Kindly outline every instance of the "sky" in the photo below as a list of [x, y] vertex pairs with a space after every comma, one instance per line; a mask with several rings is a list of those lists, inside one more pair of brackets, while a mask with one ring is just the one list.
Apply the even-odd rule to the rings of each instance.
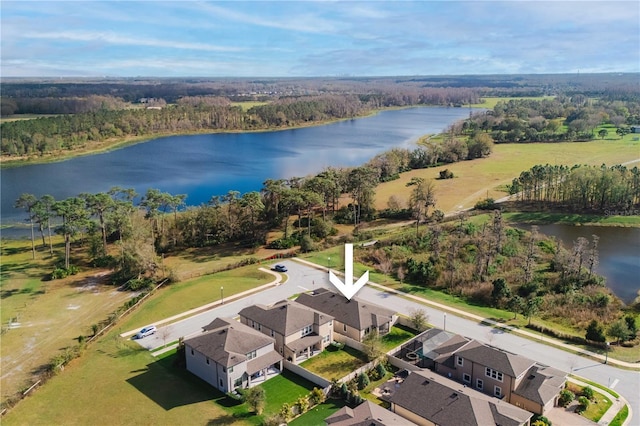
[[1, 0], [0, 5], [0, 72], [3, 77], [138, 77], [258, 77], [377, 76], [607, 72], [640, 72], [640, 1], [413, 1], [57, 1]]

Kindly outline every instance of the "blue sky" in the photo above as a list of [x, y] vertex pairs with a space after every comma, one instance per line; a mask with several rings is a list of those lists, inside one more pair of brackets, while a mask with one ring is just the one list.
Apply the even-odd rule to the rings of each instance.
[[3, 77], [64, 76], [154, 76], [167, 77], [190, 76], [220, 77], [289, 76], [358, 76], [597, 72], [640, 72], [640, 1], [415, 1], [290, 1], [211, 1], [1, 1], [1, 71]]

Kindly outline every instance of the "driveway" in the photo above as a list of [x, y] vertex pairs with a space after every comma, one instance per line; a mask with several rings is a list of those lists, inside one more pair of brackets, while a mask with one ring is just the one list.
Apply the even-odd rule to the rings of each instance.
[[553, 407], [545, 416], [555, 425], [585, 426], [592, 426], [597, 424], [575, 413], [574, 411], [578, 405], [578, 401], [574, 401], [567, 407]]

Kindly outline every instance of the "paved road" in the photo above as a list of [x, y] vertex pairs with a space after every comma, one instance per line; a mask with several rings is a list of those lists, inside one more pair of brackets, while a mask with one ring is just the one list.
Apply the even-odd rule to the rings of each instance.
[[[358, 292], [357, 297], [406, 314], [417, 308], [423, 309], [429, 316], [429, 322], [433, 325], [524, 356], [542, 363], [586, 378], [610, 387], [629, 401], [634, 415], [633, 424], [640, 424], [640, 372], [624, 370], [574, 355], [561, 350], [466, 319], [389, 294], [370, 286], [365, 286]], [[267, 305], [287, 298], [294, 294], [320, 287], [332, 288], [326, 270], [322, 271], [290, 260], [280, 262], [289, 268], [287, 281], [281, 285], [230, 303], [225, 304], [209, 311], [159, 329], [157, 334], [138, 341], [144, 347], [152, 349], [179, 338], [200, 332], [201, 328], [220, 316], [235, 317], [242, 308], [259, 303]]]

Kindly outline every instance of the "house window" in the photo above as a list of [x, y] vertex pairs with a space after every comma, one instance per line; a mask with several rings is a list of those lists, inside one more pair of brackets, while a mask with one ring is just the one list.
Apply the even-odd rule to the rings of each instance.
[[223, 373], [226, 373], [226, 369], [223, 365], [222, 369]]
[[502, 387], [496, 386], [494, 388], [494, 395], [499, 398], [502, 397], [502, 393], [501, 388]]
[[250, 360], [256, 357], [256, 352], [255, 350], [246, 354], [248, 360]]
[[347, 330], [347, 325], [345, 324], [343, 324], [343, 331], [346, 332]]
[[456, 358], [457, 365], [459, 366], [463, 366], [463, 358], [458, 356]]
[[224, 383], [222, 379], [219, 380], [220, 384], [220, 388], [223, 388], [224, 387]]
[[271, 337], [275, 337], [275, 333], [274, 330], [270, 330], [272, 331], [270, 333]]
[[301, 332], [301, 334], [303, 337], [307, 335], [312, 333], [313, 331], [313, 325], [309, 325], [309, 326], [304, 327]]
[[330, 341], [330, 336], [328, 335], [324, 336], [323, 337], [323, 343], [326, 343]]
[[206, 364], [210, 364], [209, 358], [207, 356], [206, 360]]
[[477, 389], [482, 390], [483, 390], [483, 380], [481, 379], [477, 379], [476, 381], [476, 385]]
[[472, 382], [471, 381], [471, 377], [468, 373], [464, 373], [463, 376], [463, 382], [468, 383]]
[[503, 373], [499, 372], [488, 367], [486, 367], [485, 372], [486, 376], [498, 381], [502, 382], [503, 380]]
[[191, 352], [191, 355], [194, 355], [194, 351], [192, 348], [190, 352]]
[[229, 367], [228, 372], [231, 373], [233, 372], [233, 367]]
[[242, 386], [243, 383], [242, 378], [241, 376], [240, 378], [236, 379], [234, 383], [234, 387], [237, 387], [235, 388]]

